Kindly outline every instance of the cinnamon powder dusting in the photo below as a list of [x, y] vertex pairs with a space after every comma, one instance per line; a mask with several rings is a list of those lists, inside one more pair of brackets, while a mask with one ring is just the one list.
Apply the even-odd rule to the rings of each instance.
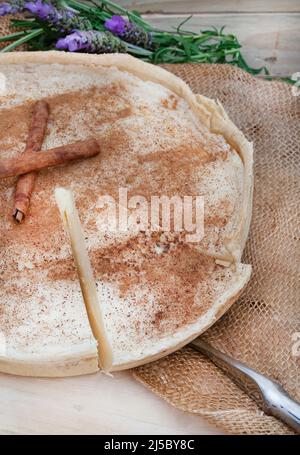
[[168, 97], [161, 100], [161, 103], [164, 108], [176, 110], [177, 108], [178, 102], [178, 98], [173, 94], [172, 94], [168, 96]]

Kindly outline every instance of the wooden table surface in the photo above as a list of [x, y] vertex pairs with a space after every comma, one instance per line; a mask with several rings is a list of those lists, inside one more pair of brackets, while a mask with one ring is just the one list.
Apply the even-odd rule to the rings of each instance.
[[300, 0], [204, 0], [164, 0], [160, 1], [142, 0], [117, 0], [118, 4], [146, 13], [144, 17], [157, 27], [166, 30], [177, 25], [186, 17], [192, 14], [192, 18], [185, 25], [186, 29], [197, 32], [202, 29], [206, 29], [211, 26], [221, 27], [225, 25], [225, 32], [235, 34], [243, 46], [243, 53], [250, 65], [256, 67], [267, 66], [273, 76], [290, 76], [296, 72], [300, 72]]
[[[205, 421], [199, 417], [179, 411], [158, 398], [131, 377], [130, 373], [115, 373], [113, 378], [100, 374], [82, 377], [59, 379], [38, 379], [14, 377], [0, 374], [0, 434], [173, 434], [199, 434], [218, 433], [217, 429], [213, 428]], [[148, 13], [146, 16], [150, 22], [163, 29], [167, 29], [177, 24], [190, 13], [194, 14], [187, 26], [191, 30], [198, 31], [211, 25], [220, 26], [226, 25], [226, 30], [236, 34], [244, 46], [244, 53], [251, 65], [260, 66], [267, 65], [273, 75], [288, 76], [300, 70], [300, 0], [285, 1], [277, 0], [251, 0], [241, 1], [235, 0], [221, 1], [209, 0], [199, 1], [165, 0], [161, 1], [137, 0], [119, 0], [120, 4]]]
[[24, 378], [0, 374], [0, 434], [74, 434], [133, 435], [138, 434], [151, 435], [168, 434], [172, 435], [181, 434], [215, 434], [219, 432], [200, 417], [177, 410], [153, 394], [133, 378], [129, 372], [114, 373], [113, 379], [101, 373], [80, 377], [57, 379], [50, 379]]

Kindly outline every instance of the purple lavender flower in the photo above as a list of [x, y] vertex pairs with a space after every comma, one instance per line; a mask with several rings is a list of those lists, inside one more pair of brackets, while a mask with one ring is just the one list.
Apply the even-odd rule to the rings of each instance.
[[123, 16], [115, 15], [108, 19], [104, 23], [105, 28], [115, 35], [120, 37], [123, 40], [131, 44], [142, 47], [146, 49], [153, 49], [153, 45], [152, 40], [153, 37], [151, 32], [148, 32], [143, 29], [135, 24], [130, 22], [122, 17]]
[[4, 16], [8, 14], [15, 14], [24, 10], [24, 1], [22, 0], [11, 0], [13, 1], [1, 3], [0, 6], [0, 16]]
[[38, 0], [35, 2], [26, 2], [25, 4], [25, 8], [35, 15], [41, 19], [45, 19], [51, 14], [53, 15], [55, 9], [54, 6], [48, 3], [43, 3], [42, 0]]
[[7, 3], [2, 3], [0, 6], [0, 16], [4, 16], [11, 13], [11, 5], [10, 5]]
[[107, 32], [99, 32], [94, 30], [86, 31], [75, 30], [72, 34], [58, 40], [56, 44], [56, 48], [60, 50], [67, 50], [71, 52], [75, 52], [79, 51], [93, 53], [103, 53], [126, 52], [126, 47], [118, 38], [114, 37], [111, 33]]
[[121, 16], [115, 15], [113, 15], [110, 19], [106, 19], [104, 24], [105, 28], [115, 35], [119, 35], [119, 36], [123, 35], [126, 30], [126, 26], [131, 25], [130, 23]]
[[76, 31], [71, 34], [59, 39], [56, 44], [56, 48], [60, 50], [69, 50], [67, 51], [73, 52], [87, 49], [88, 45], [88, 39], [82, 35], [79, 31]]
[[87, 18], [82, 17], [78, 14], [64, 8], [57, 8], [54, 6], [56, 2], [52, 0], [52, 2], [44, 0], [35, 0], [37, 1], [25, 2], [24, 7], [40, 20], [47, 22], [50, 27], [58, 31], [63, 33], [67, 33], [77, 29], [84, 30], [91, 30], [92, 26], [90, 22]]

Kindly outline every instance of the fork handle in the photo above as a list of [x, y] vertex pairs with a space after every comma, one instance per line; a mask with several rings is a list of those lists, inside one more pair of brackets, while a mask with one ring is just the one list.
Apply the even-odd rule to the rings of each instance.
[[278, 418], [294, 429], [298, 433], [300, 433], [300, 404], [291, 398], [280, 385], [277, 385], [276, 390], [277, 393], [270, 389], [265, 390], [264, 394], [267, 406], [266, 412]]
[[291, 398], [280, 384], [261, 374], [239, 361], [220, 351], [214, 348], [200, 338], [196, 338], [190, 345], [194, 348], [207, 356], [219, 367], [240, 387], [251, 397], [266, 414], [276, 417], [291, 427], [298, 433], [300, 433], [300, 404]]

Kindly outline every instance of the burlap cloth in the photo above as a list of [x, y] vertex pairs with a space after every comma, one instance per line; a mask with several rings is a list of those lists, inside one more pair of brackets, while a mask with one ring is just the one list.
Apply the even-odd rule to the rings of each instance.
[[[0, 37], [3, 36], [19, 31], [22, 29], [12, 26], [11, 23], [11, 19], [24, 19], [24, 16], [21, 14], [18, 14], [14, 15], [9, 15], [1, 17], [0, 18]], [[27, 44], [24, 44], [15, 49], [14, 51], [25, 51], [27, 50], [26, 45]], [[1, 42], [0, 45], [0, 50], [2, 49], [11, 43], [11, 41], [7, 41], [5, 42]], [[0, 0], [0, 4], [3, 3], [3, 2], [4, 1]]]
[[[255, 146], [255, 184], [253, 218], [250, 235], [243, 258], [244, 262], [253, 265], [252, 279], [242, 297], [203, 337], [216, 347], [281, 383], [292, 396], [300, 402], [300, 349], [296, 341], [300, 336], [300, 280], [299, 265], [300, 151], [300, 96], [293, 95], [291, 86], [281, 82], [271, 82], [256, 79], [243, 71], [228, 65], [184, 64], [180, 65], [164, 65], [167, 69], [180, 77], [190, 85], [193, 91], [221, 101], [232, 119]], [[190, 348], [185, 348], [161, 360], [135, 369], [133, 375], [151, 390], [177, 408], [202, 416], [225, 432], [236, 434], [293, 434], [291, 430], [275, 418], [264, 415], [254, 402], [206, 358]], [[0, 19], [0, 36], [7, 32], [8, 19]]]

